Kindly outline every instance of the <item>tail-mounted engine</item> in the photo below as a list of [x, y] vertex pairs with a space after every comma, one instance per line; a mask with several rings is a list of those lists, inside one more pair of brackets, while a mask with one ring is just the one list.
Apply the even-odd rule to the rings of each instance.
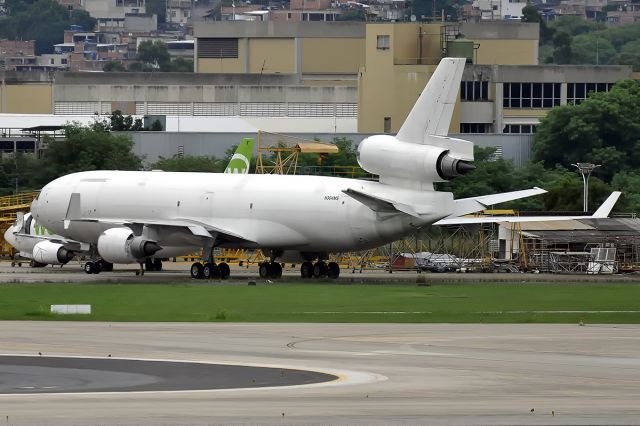
[[156, 242], [144, 239], [140, 236], [135, 236], [130, 228], [124, 227], [119, 228], [112, 228], [105, 231], [99, 236], [97, 244], [98, 252], [103, 259], [111, 263], [131, 263], [138, 262], [146, 258], [151, 256], [162, 248]]
[[379, 175], [383, 181], [388, 178], [422, 182], [436, 182], [450, 179], [466, 173], [476, 168], [469, 161], [451, 156], [449, 150], [438, 146], [409, 143], [401, 141], [392, 136], [380, 135], [367, 138], [358, 145], [358, 162], [363, 169], [370, 173]]

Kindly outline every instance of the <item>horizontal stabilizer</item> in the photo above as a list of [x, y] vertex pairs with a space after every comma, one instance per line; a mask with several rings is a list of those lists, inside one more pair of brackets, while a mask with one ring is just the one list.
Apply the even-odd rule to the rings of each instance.
[[450, 216], [435, 223], [435, 225], [443, 226], [450, 225], [465, 225], [489, 223], [520, 223], [543, 222], [557, 222], [583, 219], [602, 218], [607, 218], [621, 194], [618, 190], [611, 194], [592, 216], [574, 216], [576, 215], [568, 216], [493, 216], [471, 217], [454, 217]]
[[351, 189], [347, 189], [342, 191], [342, 192], [360, 202], [368, 207], [372, 210], [376, 212], [383, 213], [381, 212], [390, 213], [394, 212], [396, 213], [400, 212], [396, 209], [391, 201], [380, 198], [370, 194]]
[[503, 193], [468, 198], [455, 200], [453, 213], [446, 218], [451, 218], [477, 212], [483, 210], [492, 205], [546, 193], [548, 191], [535, 187], [532, 189], [522, 190]]

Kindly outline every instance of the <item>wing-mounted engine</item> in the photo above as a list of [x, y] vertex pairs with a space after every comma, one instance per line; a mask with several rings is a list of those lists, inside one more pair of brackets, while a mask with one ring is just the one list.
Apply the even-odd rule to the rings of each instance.
[[76, 254], [69, 250], [62, 244], [53, 242], [48, 240], [44, 240], [34, 245], [32, 256], [33, 260], [41, 264], [50, 264], [59, 265], [68, 263]]
[[148, 240], [140, 236], [135, 236], [132, 230], [126, 227], [112, 228], [105, 231], [99, 236], [97, 243], [98, 252], [103, 259], [111, 263], [131, 263], [138, 262], [146, 258], [151, 256], [162, 248], [154, 241]]
[[403, 182], [409, 182], [425, 184], [446, 180], [463, 174], [475, 168], [468, 160], [455, 156], [447, 149], [439, 146], [404, 142], [392, 136], [386, 135], [379, 135], [367, 138], [358, 145], [358, 161], [361, 167], [368, 172], [380, 176], [381, 182], [399, 184]]

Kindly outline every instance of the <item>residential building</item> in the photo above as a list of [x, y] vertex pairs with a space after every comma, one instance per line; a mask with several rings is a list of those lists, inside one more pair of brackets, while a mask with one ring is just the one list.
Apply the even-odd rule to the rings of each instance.
[[93, 17], [97, 19], [98, 23], [97, 25], [99, 30], [103, 30], [109, 28], [123, 28], [126, 14], [146, 14], [145, 4], [145, 0], [81, 0], [83, 8]]

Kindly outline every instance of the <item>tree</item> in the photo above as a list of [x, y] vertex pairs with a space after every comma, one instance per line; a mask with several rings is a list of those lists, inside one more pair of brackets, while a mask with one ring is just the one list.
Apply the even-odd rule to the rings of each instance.
[[170, 69], [167, 71], [178, 72], [194, 72], [194, 61], [179, 57], [172, 61], [170, 65]]
[[0, 38], [27, 40], [35, 40], [35, 54], [53, 53], [53, 45], [63, 41], [64, 30], [72, 24], [80, 25], [87, 30], [92, 30], [95, 26], [96, 20], [90, 17], [86, 11], [69, 11], [54, 0], [36, 0], [32, 1], [8, 1], [7, 5], [9, 12], [8, 16], [0, 18]]
[[612, 62], [617, 53], [615, 48], [609, 40], [596, 34], [586, 34], [574, 37], [571, 42], [572, 60], [574, 63], [581, 64], [608, 64]]
[[136, 117], [135, 121], [131, 115], [123, 116], [120, 110], [114, 110], [110, 118], [109, 130], [114, 131], [139, 131], [143, 130], [143, 123], [141, 119], [137, 118]]
[[558, 31], [553, 38], [553, 44], [554, 48], [553, 53], [553, 62], [557, 64], [568, 64], [572, 63], [573, 59], [573, 55], [571, 45], [571, 36], [567, 33], [563, 31]]
[[116, 135], [110, 132], [107, 123], [97, 121], [88, 127], [76, 124], [70, 125], [65, 128], [65, 140], [56, 140], [46, 137], [48, 147], [45, 151], [38, 177], [39, 183], [42, 185], [62, 175], [74, 172], [89, 170], [140, 170], [142, 165], [141, 159], [132, 152], [133, 142], [129, 136], [123, 135]]
[[636, 40], [627, 43], [622, 46], [620, 52], [614, 61], [618, 64], [631, 65], [634, 71], [640, 71], [640, 40]]
[[575, 162], [598, 162], [603, 166], [599, 174], [607, 183], [616, 172], [640, 168], [640, 81], [628, 80], [617, 83], [609, 92], [592, 94], [587, 100], [578, 105], [567, 105], [554, 108], [542, 119], [537, 131], [533, 148], [535, 158], [543, 162], [546, 168], [553, 168], [557, 164], [567, 167]]
[[122, 72], [127, 71], [125, 67], [121, 62], [117, 61], [109, 61], [104, 65], [103, 70], [103, 71], [108, 72]]
[[139, 44], [138, 49], [137, 59], [150, 66], [153, 68], [158, 68], [162, 71], [167, 71], [170, 67], [170, 57], [167, 46], [163, 41], [144, 41]]
[[205, 156], [182, 156], [176, 155], [170, 158], [166, 158], [160, 157], [160, 159], [151, 165], [151, 169], [157, 169], [165, 171], [186, 172], [200, 172], [219, 173], [223, 171], [227, 164], [214, 156], [209, 157]]
[[166, 22], [166, 0], [147, 0], [146, 5], [146, 12], [152, 14], [156, 14], [158, 18], [158, 23], [162, 23]]
[[527, 22], [531, 23], [542, 22], [542, 18], [538, 10], [534, 5], [529, 4], [522, 8], [522, 15], [521, 22]]

